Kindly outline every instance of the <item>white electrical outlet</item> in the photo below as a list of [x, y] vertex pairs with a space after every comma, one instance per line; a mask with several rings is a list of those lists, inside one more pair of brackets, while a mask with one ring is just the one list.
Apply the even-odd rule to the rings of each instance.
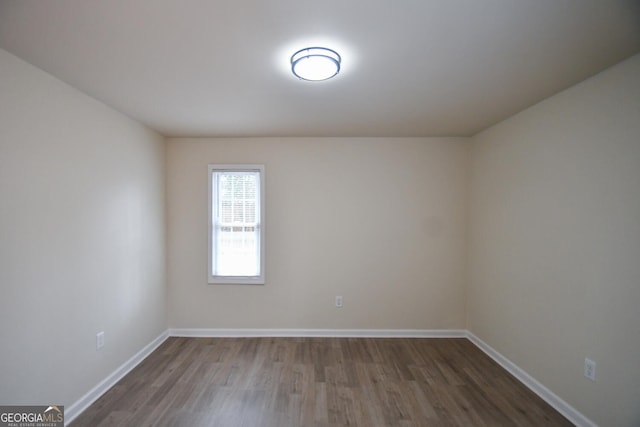
[[102, 349], [104, 347], [105, 343], [104, 333], [103, 331], [96, 334], [96, 350], [98, 351]]
[[596, 379], [596, 362], [587, 358], [585, 358], [584, 367], [584, 376], [589, 379], [593, 381], [597, 380]]
[[336, 296], [335, 301], [335, 306], [339, 308], [341, 308], [343, 305], [343, 300], [342, 296]]

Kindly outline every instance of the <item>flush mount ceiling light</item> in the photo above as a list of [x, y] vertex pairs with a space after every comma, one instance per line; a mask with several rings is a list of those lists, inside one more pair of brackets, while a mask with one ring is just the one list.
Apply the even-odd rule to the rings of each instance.
[[338, 53], [330, 49], [319, 47], [309, 47], [298, 51], [291, 56], [291, 68], [294, 75], [302, 80], [315, 81], [321, 81], [329, 79], [337, 75], [340, 70], [341, 57]]

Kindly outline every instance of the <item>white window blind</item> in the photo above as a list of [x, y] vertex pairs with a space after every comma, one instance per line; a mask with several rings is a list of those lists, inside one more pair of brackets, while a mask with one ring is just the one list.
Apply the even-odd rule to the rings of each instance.
[[263, 179], [264, 167], [260, 165], [210, 165], [210, 230], [209, 283], [264, 283], [263, 258], [264, 241], [263, 236]]

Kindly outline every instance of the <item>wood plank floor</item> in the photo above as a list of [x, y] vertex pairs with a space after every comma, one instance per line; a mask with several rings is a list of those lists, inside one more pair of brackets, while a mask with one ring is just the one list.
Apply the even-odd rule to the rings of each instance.
[[119, 426], [271, 426], [275, 427], [294, 426], [566, 426], [573, 425], [520, 383], [466, 339], [403, 339], [325, 338], [169, 338], [146, 359], [70, 424], [74, 427]]

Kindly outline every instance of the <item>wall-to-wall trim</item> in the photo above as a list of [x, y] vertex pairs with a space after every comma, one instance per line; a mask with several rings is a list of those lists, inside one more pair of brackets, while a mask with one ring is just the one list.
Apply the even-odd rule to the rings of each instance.
[[394, 329], [200, 329], [196, 328], [194, 329], [168, 329], [169, 336], [182, 337], [327, 337], [372, 338], [462, 338], [466, 337], [466, 331], [454, 329], [436, 330], [402, 329], [398, 330]]
[[112, 387], [121, 379], [138, 365], [166, 340], [169, 336], [168, 331], [165, 331], [156, 338], [107, 377], [77, 401], [65, 409], [65, 425], [71, 422]]
[[467, 338], [475, 345], [531, 390], [578, 427], [598, 427], [598, 426], [519, 367], [479, 338], [470, 331], [459, 329], [430, 330], [410, 329], [402, 330], [388, 329], [232, 329], [175, 328], [165, 331], [75, 403], [65, 409], [65, 424], [72, 421], [141, 362], [169, 337], [326, 337], [359, 338]]
[[475, 345], [515, 377], [522, 383], [560, 413], [566, 418], [578, 427], [598, 427], [595, 423], [586, 417], [554, 393], [500, 353], [487, 344], [471, 332], [467, 331], [467, 338]]

